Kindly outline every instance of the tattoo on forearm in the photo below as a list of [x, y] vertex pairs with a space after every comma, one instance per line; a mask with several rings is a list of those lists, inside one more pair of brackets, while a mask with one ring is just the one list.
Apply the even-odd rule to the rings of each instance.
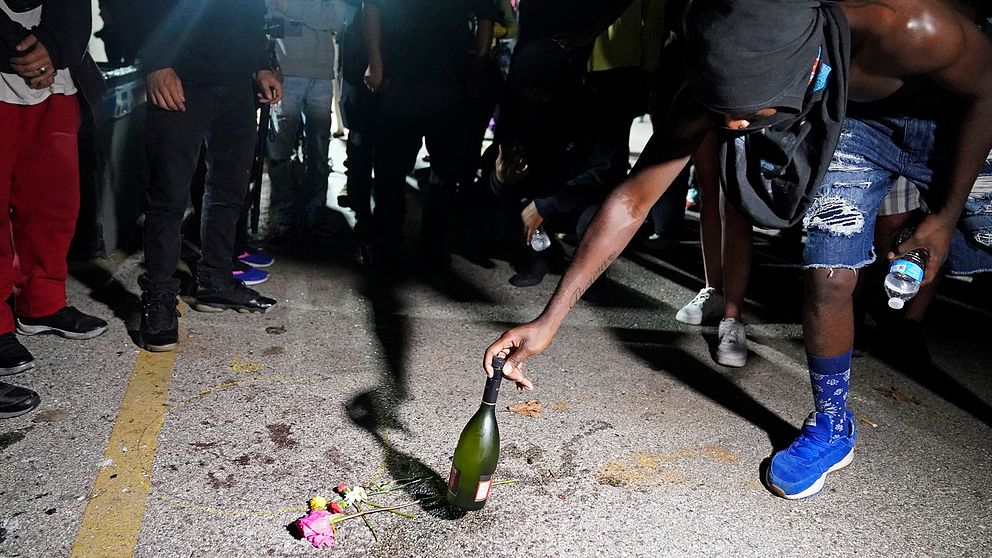
[[592, 285], [598, 278], [613, 262], [618, 256], [620, 252], [614, 251], [607, 257], [587, 283], [581, 288], [573, 291], [569, 299], [569, 308], [572, 308], [578, 301], [581, 297]]

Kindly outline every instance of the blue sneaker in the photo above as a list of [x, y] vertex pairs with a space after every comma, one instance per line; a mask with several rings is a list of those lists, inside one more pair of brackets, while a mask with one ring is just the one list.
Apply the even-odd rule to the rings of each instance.
[[843, 424], [835, 425], [832, 416], [816, 412], [810, 414], [804, 424], [800, 435], [788, 448], [775, 454], [772, 459], [766, 477], [767, 486], [776, 494], [787, 499], [800, 499], [812, 496], [819, 492], [823, 487], [826, 475], [849, 465], [853, 459], [853, 448], [856, 438], [856, 432], [852, 413], [847, 410]]
[[243, 269], [234, 269], [232, 273], [233, 278], [247, 286], [251, 286], [261, 284], [268, 280], [269, 276], [269, 272], [262, 270], [247, 266]]
[[238, 256], [238, 260], [254, 268], [265, 268], [271, 266], [274, 262], [274, 258], [260, 249], [248, 250]]

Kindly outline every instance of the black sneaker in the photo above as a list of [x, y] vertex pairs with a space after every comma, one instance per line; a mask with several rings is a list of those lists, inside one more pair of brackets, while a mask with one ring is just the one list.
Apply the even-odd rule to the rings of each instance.
[[145, 292], [141, 295], [142, 313], [140, 328], [140, 339], [142, 348], [151, 352], [162, 352], [174, 350], [178, 343], [178, 319], [180, 315], [177, 307], [178, 303], [175, 294], [163, 291]]
[[53, 333], [64, 338], [77, 340], [90, 339], [98, 336], [106, 331], [108, 324], [105, 320], [86, 314], [71, 306], [66, 306], [53, 314], [44, 317], [36, 318], [18, 317], [16, 321], [17, 333], [29, 336], [44, 333]]
[[14, 333], [10, 332], [0, 336], [0, 376], [4, 376], [16, 374], [26, 371], [34, 367], [34, 359], [30, 353], [17, 339]]
[[29, 389], [0, 382], [0, 419], [17, 417], [33, 410], [40, 404], [40, 398], [37, 393]]
[[195, 311], [214, 313], [223, 311], [227, 309], [235, 310], [241, 313], [265, 313], [276, 304], [276, 300], [263, 296], [259, 293], [239, 282], [232, 282], [226, 289], [219, 291], [198, 290], [193, 307]]

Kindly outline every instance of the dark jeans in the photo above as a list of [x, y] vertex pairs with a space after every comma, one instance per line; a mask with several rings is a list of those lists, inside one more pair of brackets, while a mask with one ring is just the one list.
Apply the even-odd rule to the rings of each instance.
[[255, 100], [252, 82], [246, 77], [244, 82], [234, 85], [205, 85], [185, 82], [186, 112], [172, 112], [150, 106], [146, 126], [146, 138], [150, 175], [145, 214], [144, 239], [146, 271], [138, 280], [142, 290], [178, 293], [180, 284], [173, 275], [179, 262], [181, 243], [181, 226], [201, 146], [205, 141], [207, 170], [201, 218], [201, 258], [197, 267], [197, 280], [201, 291], [221, 291], [233, 282], [231, 271], [237, 223], [242, 211], [248, 188], [256, 138]]
[[346, 146], [346, 170], [349, 202], [356, 215], [358, 232], [364, 231], [370, 224], [371, 212], [371, 199], [373, 188], [373, 170], [375, 150], [375, 133], [376, 99], [364, 83], [356, 84], [343, 79], [341, 104], [342, 118], [349, 131]]
[[458, 182], [465, 179], [466, 168], [465, 159], [468, 150], [467, 141], [470, 131], [465, 117], [464, 100], [461, 86], [456, 84], [448, 85], [393, 80], [378, 96], [375, 159], [375, 212], [373, 219], [376, 234], [388, 243], [398, 242], [405, 216], [405, 177], [413, 168], [424, 138], [431, 158], [431, 181], [425, 198], [421, 238], [429, 238], [433, 241], [442, 239]]

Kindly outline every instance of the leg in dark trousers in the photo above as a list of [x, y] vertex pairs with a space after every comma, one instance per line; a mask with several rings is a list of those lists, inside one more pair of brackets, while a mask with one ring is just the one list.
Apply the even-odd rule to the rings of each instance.
[[375, 157], [375, 183], [374, 188], [375, 210], [373, 217], [373, 243], [379, 255], [387, 257], [396, 253], [399, 248], [405, 212], [405, 196], [406, 176], [413, 168], [422, 143], [427, 121], [424, 100], [427, 94], [423, 87], [394, 80], [378, 95], [379, 109], [377, 115]]
[[165, 110], [149, 105], [146, 126], [146, 143], [150, 178], [145, 212], [144, 243], [146, 272], [138, 279], [142, 291], [153, 293], [164, 292], [174, 297], [179, 293], [180, 281], [173, 277], [180, 259], [182, 221], [188, 202], [190, 184], [196, 169], [202, 143], [210, 126], [214, 110], [213, 87], [185, 84], [186, 112]]
[[232, 273], [232, 262], [235, 255], [235, 240], [238, 221], [242, 214], [249, 186], [257, 131], [255, 117], [255, 96], [250, 83], [218, 88], [215, 115], [206, 136], [207, 150], [207, 170], [201, 227], [202, 254], [197, 271], [199, 293], [213, 293], [227, 290], [233, 282]]

